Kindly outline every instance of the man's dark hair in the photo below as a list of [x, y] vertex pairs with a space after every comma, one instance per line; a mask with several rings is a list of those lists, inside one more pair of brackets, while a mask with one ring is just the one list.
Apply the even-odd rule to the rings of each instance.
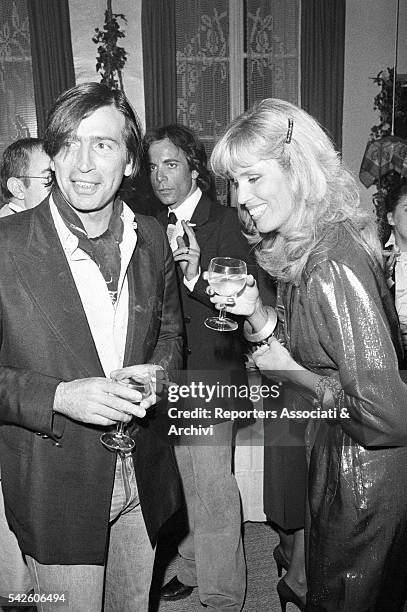
[[93, 82], [78, 85], [61, 94], [56, 101], [48, 116], [44, 137], [44, 149], [51, 159], [55, 157], [67, 141], [76, 131], [81, 121], [100, 108], [107, 106], [114, 106], [125, 118], [124, 137], [128, 155], [128, 160], [133, 162], [133, 171], [130, 178], [134, 177], [139, 169], [142, 153], [142, 131], [138, 117], [124, 94], [121, 90], [109, 89], [105, 84]]
[[195, 170], [198, 173], [197, 184], [203, 192], [208, 192], [215, 193], [213, 178], [207, 166], [207, 157], [204, 145], [195, 135], [193, 131], [181, 124], [171, 124], [166, 126], [150, 129], [146, 134], [143, 141], [145, 156], [145, 165], [148, 170], [148, 152], [149, 148], [152, 143], [166, 139], [170, 140], [173, 144], [184, 152], [189, 167], [191, 171]]
[[24, 138], [16, 141], [9, 145], [3, 152], [0, 169], [0, 182], [2, 196], [7, 202], [12, 199], [13, 195], [7, 188], [7, 182], [10, 177], [20, 177], [26, 187], [30, 185], [30, 179], [25, 177], [28, 172], [31, 154], [36, 150], [43, 148], [43, 140], [36, 138]]
[[386, 184], [387, 189], [386, 190], [384, 199], [385, 209], [386, 213], [395, 211], [394, 210], [403, 196], [407, 195], [407, 179], [396, 172], [392, 172], [392, 175], [387, 175], [388, 177]]
[[402, 198], [407, 195], [407, 178], [403, 177], [396, 171], [392, 171], [383, 176], [382, 183], [384, 195], [383, 200], [378, 212], [378, 226], [380, 238], [381, 238], [384, 245], [386, 243], [393, 229], [389, 224], [387, 218], [387, 213], [393, 212]]

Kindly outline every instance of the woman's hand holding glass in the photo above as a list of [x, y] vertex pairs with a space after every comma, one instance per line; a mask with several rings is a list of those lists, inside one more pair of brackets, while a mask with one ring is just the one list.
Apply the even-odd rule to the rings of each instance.
[[[227, 312], [234, 314], [243, 315], [249, 318], [256, 310], [261, 302], [260, 301], [257, 284], [253, 276], [249, 274], [246, 278], [246, 283], [242, 290], [236, 295], [226, 298], [224, 296], [216, 294], [213, 288], [209, 285], [206, 291], [209, 296], [211, 301], [217, 309], [221, 309], [225, 304]], [[203, 274], [203, 279], [208, 280], [208, 273], [206, 270]]]
[[242, 290], [246, 282], [247, 272], [247, 264], [242, 260], [229, 257], [216, 257], [211, 259], [205, 278], [209, 284], [214, 293], [221, 297], [223, 301], [218, 303], [219, 317], [209, 317], [204, 320], [205, 326], [216, 331], [235, 331], [238, 327], [237, 322], [225, 316], [226, 310], [226, 302], [228, 298], [236, 295]]

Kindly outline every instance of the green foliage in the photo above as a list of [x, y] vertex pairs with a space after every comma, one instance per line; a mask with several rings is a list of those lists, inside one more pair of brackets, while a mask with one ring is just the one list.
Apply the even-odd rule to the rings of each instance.
[[105, 12], [105, 21], [103, 29], [95, 28], [96, 33], [91, 40], [99, 45], [96, 66], [96, 70], [101, 76], [101, 82], [105, 84], [112, 89], [124, 89], [123, 85], [122, 74], [127, 58], [127, 51], [122, 47], [117, 45], [118, 40], [125, 37], [125, 32], [121, 30], [118, 20], [119, 19], [126, 23], [128, 22], [123, 14], [116, 14], [112, 12], [111, 5], [111, 1], [108, 0], [107, 9]]

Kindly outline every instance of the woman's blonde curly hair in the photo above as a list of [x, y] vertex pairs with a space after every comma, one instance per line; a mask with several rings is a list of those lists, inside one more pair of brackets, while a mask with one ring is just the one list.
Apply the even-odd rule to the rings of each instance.
[[[274, 278], [298, 284], [303, 269], [313, 249], [323, 236], [329, 226], [349, 219], [367, 242], [369, 251], [373, 250], [377, 258], [381, 263], [381, 252], [375, 224], [371, 216], [360, 208], [359, 195], [355, 179], [344, 166], [331, 141], [317, 122], [303, 110], [288, 102], [277, 99], [264, 99], [234, 120], [214, 148], [211, 158], [211, 165], [216, 174], [231, 179], [238, 168], [247, 167], [262, 159], [275, 159], [286, 174], [294, 203], [294, 213], [279, 231], [266, 234], [259, 233], [243, 204], [238, 207], [244, 234], [254, 247], [259, 264]], [[292, 122], [292, 135], [289, 127]]]

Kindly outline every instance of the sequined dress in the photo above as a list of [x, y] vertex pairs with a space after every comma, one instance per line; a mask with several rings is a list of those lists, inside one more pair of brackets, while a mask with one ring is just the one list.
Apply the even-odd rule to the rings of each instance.
[[407, 387], [399, 376], [400, 337], [396, 312], [381, 269], [361, 245], [360, 238], [348, 221], [331, 228], [310, 256], [299, 285], [283, 284], [279, 287], [278, 304], [288, 347], [295, 360], [314, 373], [336, 377], [343, 390], [336, 400], [337, 418], [321, 420], [310, 419], [307, 435], [309, 459], [309, 489], [310, 519], [308, 529], [308, 612], [394, 612], [402, 610], [407, 593]]

